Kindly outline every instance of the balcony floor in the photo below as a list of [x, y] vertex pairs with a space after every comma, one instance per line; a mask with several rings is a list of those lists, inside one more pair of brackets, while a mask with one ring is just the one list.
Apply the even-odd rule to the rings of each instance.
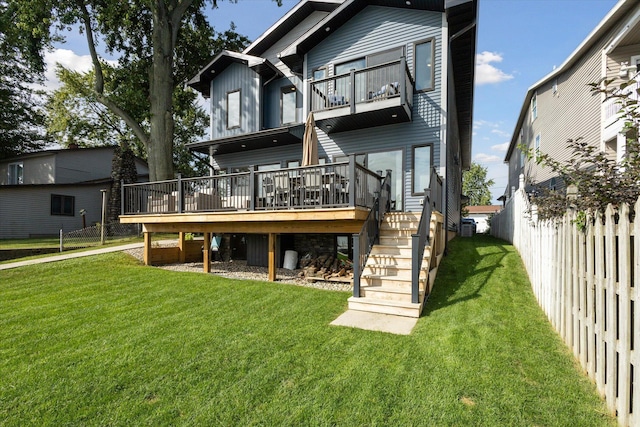
[[248, 233], [256, 233], [260, 234], [271, 233], [277, 234], [282, 233], [359, 233], [370, 210], [360, 207], [349, 207], [347, 208], [315, 209], [291, 209], [271, 211], [243, 211], [211, 212], [172, 214], [152, 214], [124, 215], [120, 217], [121, 223], [130, 224], [142, 224], [145, 232]]

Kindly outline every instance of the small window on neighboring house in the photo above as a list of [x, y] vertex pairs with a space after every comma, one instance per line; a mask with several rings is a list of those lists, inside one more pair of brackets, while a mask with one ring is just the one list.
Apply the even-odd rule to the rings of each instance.
[[414, 64], [415, 86], [416, 91], [424, 91], [434, 89], [434, 66], [433, 62], [434, 54], [434, 39], [414, 44]]
[[541, 151], [540, 153], [541, 135], [539, 134], [537, 134], [535, 138], [535, 154], [536, 160], [539, 160], [540, 159]]
[[288, 86], [281, 88], [281, 124], [297, 123], [296, 116], [297, 91], [295, 86]]
[[532, 98], [531, 101], [531, 121], [534, 121], [537, 117], [537, 93], [534, 93]]
[[235, 91], [229, 92], [227, 94], [227, 128], [230, 129], [237, 128], [241, 126], [241, 104], [240, 89]]
[[423, 195], [426, 188], [429, 188], [430, 183], [432, 159], [431, 152], [431, 145], [425, 145], [423, 146], [414, 146], [412, 149], [412, 195]]
[[554, 189], [555, 191], [557, 186], [556, 179], [555, 177], [550, 179], [549, 186], [550, 190], [554, 191]]
[[74, 216], [74, 211], [75, 197], [73, 196], [58, 195], [52, 194], [51, 197], [51, 215], [55, 215]]
[[9, 172], [8, 181], [9, 185], [16, 185], [23, 184], [23, 163], [10, 163], [9, 166]]

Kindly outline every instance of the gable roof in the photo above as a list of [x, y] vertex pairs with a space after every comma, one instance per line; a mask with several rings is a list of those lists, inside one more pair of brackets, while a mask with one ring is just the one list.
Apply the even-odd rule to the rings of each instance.
[[209, 98], [209, 84], [217, 75], [233, 63], [244, 64], [267, 79], [267, 80], [277, 76], [282, 76], [282, 73], [270, 62], [266, 59], [251, 55], [224, 50], [214, 57], [214, 58], [209, 64], [199, 71], [197, 75], [187, 82], [187, 85], [201, 93], [205, 98]]
[[517, 144], [519, 136], [518, 130], [521, 128], [527, 113], [533, 96], [540, 87], [568, 70], [590, 50], [597, 42], [602, 37], [608, 32], [620, 21], [628, 17], [629, 11], [638, 4], [638, 0], [620, 0], [609, 12], [596, 27], [569, 56], [561, 65], [528, 88], [510, 143], [503, 162], [508, 162]]

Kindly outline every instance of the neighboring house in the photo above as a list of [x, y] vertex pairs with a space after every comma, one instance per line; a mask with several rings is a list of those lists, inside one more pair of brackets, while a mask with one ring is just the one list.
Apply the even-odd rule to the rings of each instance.
[[[509, 169], [509, 182], [505, 194], [508, 200], [519, 187], [519, 175], [524, 173], [527, 189], [534, 183], [554, 189], [563, 185], [549, 168], [536, 164], [535, 159], [527, 159], [518, 146], [523, 145], [536, 152], [546, 153], [560, 162], [569, 159], [572, 154], [567, 145], [567, 140], [580, 138], [619, 160], [625, 155], [626, 136], [620, 133], [623, 123], [616, 118], [619, 108], [612, 99], [604, 102], [604, 95], [593, 95], [588, 85], [600, 82], [603, 78], [614, 79], [614, 83], [620, 83], [620, 78], [640, 80], [637, 75], [640, 62], [640, 3], [636, 0], [620, 0], [600, 23], [567, 59], [564, 63], [530, 87], [526, 95], [505, 159]], [[638, 84], [628, 89], [635, 92]]]
[[[422, 212], [426, 188], [430, 188], [435, 209], [443, 214], [446, 228], [455, 232], [461, 220], [461, 175], [471, 162], [472, 113], [476, 36], [477, 0], [302, 0], [241, 53], [222, 51], [187, 84], [209, 99], [211, 110], [211, 140], [190, 144], [189, 148], [210, 155], [211, 178], [179, 183], [163, 197], [151, 194], [159, 187], [129, 187], [129, 197], [142, 203], [126, 212], [121, 221], [143, 223], [148, 232], [173, 230], [231, 234], [237, 238], [231, 250], [245, 243], [248, 264], [281, 264], [285, 250], [292, 249], [300, 253], [341, 251], [353, 255], [353, 233], [359, 233], [381, 190], [381, 177], [390, 171], [389, 209], [396, 212]], [[302, 164], [304, 124], [310, 112], [314, 115], [319, 166], [307, 168]]]
[[467, 206], [466, 209], [468, 213], [467, 217], [475, 220], [477, 228], [476, 229], [476, 233], [486, 233], [489, 229], [490, 223], [490, 219], [494, 214], [498, 213], [502, 209], [502, 205], [487, 205], [485, 206]]
[[[111, 188], [111, 170], [114, 147], [83, 148], [40, 151], [0, 161], [0, 238], [3, 239], [58, 235], [60, 230], [70, 231], [82, 228], [83, 221], [79, 210], [86, 210], [85, 221], [87, 225], [101, 222], [102, 198], [101, 190]], [[146, 163], [141, 160], [137, 160], [136, 164], [138, 175], [149, 175]]]

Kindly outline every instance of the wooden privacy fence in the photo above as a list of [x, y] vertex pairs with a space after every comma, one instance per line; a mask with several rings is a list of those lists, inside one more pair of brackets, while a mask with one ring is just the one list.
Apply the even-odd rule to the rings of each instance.
[[[491, 221], [492, 234], [512, 242], [519, 252], [527, 270], [535, 296], [549, 319], [604, 397], [610, 410], [616, 414], [621, 425], [630, 426], [640, 425], [640, 353], [634, 347], [640, 344], [636, 338], [640, 329], [640, 315], [636, 302], [640, 300], [640, 243], [635, 242], [635, 236], [640, 236], [640, 219], [631, 222], [631, 207], [624, 204], [618, 209], [609, 206], [605, 212], [587, 216], [585, 228], [577, 224], [575, 212], [568, 212], [561, 220], [541, 221], [536, 218], [535, 207], [529, 206], [527, 195], [521, 187], [512, 198], [503, 211]], [[640, 198], [632, 209], [640, 214]]]

